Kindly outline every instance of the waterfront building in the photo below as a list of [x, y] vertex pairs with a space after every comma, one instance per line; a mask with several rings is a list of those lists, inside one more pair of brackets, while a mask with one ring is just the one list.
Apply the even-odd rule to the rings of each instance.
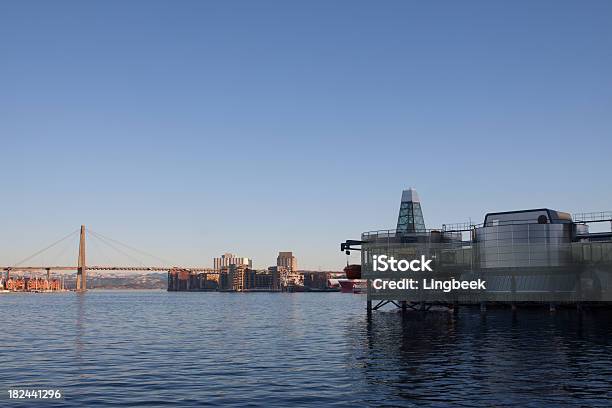
[[219, 272], [222, 267], [228, 267], [233, 264], [234, 265], [243, 265], [249, 268], [252, 268], [252, 259], [245, 257], [239, 257], [233, 254], [229, 253], [225, 253], [219, 257], [215, 257], [213, 260], [213, 271]]
[[293, 285], [300, 284], [300, 281], [303, 281], [303, 277], [300, 273], [296, 272], [292, 272], [289, 267], [283, 266], [270, 266], [268, 269], [269, 273], [273, 273], [278, 276], [279, 286], [282, 291], [287, 291], [288, 287]]
[[[487, 213], [482, 223], [444, 224], [441, 229], [425, 230], [418, 196], [408, 190], [403, 193], [397, 229], [364, 232], [359, 241], [349, 240], [342, 244], [342, 250], [361, 249], [361, 277], [367, 280], [368, 309], [372, 308], [372, 301], [380, 301], [376, 308], [390, 301], [406, 301], [422, 305], [480, 304], [482, 308], [488, 302], [504, 303], [516, 306], [517, 302], [549, 304], [553, 311], [557, 304], [599, 304], [612, 303], [612, 231], [589, 233], [591, 223], [612, 224], [612, 212], [574, 214], [543, 208]], [[381, 255], [388, 259], [416, 262], [428, 268], [417, 271], [381, 266]], [[462, 286], [465, 282], [470, 285], [469, 290]]]
[[219, 273], [218, 278], [218, 288], [225, 291], [231, 289], [231, 283], [229, 279], [229, 267], [222, 267]]
[[271, 288], [276, 291], [280, 291], [282, 289], [281, 280], [281, 274], [280, 267], [276, 266], [270, 266], [268, 269], [268, 273], [271, 277], [272, 282], [271, 283]]
[[201, 272], [197, 273], [186, 270], [174, 269], [168, 271], [168, 291], [195, 291], [214, 290], [219, 289], [219, 284], [218, 275], [214, 273]]
[[273, 291], [280, 291], [280, 286], [277, 275], [266, 271], [257, 271], [254, 276], [254, 281], [255, 285], [254, 289], [258, 290]]
[[252, 271], [248, 267], [242, 264], [238, 265], [234, 264], [229, 265], [228, 280], [231, 286], [230, 289], [240, 292], [245, 290], [249, 288], [252, 284], [252, 278], [250, 275], [249, 271]]
[[220, 274], [216, 273], [205, 273], [203, 276], [204, 281], [205, 279], [206, 284], [205, 284], [207, 289], [211, 288], [214, 289], [218, 289], [220, 285]]
[[191, 290], [191, 275], [189, 271], [183, 270], [173, 269], [168, 272], [168, 291], [184, 291]]
[[277, 270], [279, 274], [281, 287], [284, 291], [293, 290], [298, 287], [302, 291], [304, 279], [302, 274], [298, 272], [297, 259], [291, 251], [282, 252], [281, 250], [277, 258]]
[[297, 260], [295, 256], [294, 257], [292, 252], [279, 252], [277, 259], [277, 267], [283, 267], [287, 268], [291, 272], [297, 272], [298, 269], [297, 264]]
[[231, 289], [238, 292], [255, 291], [280, 291], [280, 285], [278, 275], [275, 271], [261, 271], [250, 269], [243, 265], [231, 265], [229, 268], [228, 279], [231, 283]]
[[304, 278], [304, 286], [305, 290], [327, 290], [331, 288], [330, 279], [332, 279], [332, 273], [328, 272], [318, 271], [304, 271], [302, 274]]

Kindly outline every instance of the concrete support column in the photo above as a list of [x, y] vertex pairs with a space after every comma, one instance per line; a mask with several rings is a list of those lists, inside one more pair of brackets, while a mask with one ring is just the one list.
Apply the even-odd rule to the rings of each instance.
[[80, 232], [79, 250], [77, 271], [76, 290], [79, 291], [87, 291], [87, 285], [86, 281], [87, 279], [86, 274], [87, 276], [85, 249], [85, 232], [86, 230], [84, 225], [81, 225]]
[[458, 315], [459, 311], [459, 305], [457, 301], [456, 300], [453, 304], [453, 308], [452, 311], [454, 315]]

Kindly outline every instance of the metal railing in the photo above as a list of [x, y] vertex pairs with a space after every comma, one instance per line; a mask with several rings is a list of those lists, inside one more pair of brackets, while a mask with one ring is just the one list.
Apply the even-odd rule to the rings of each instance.
[[386, 230], [379, 230], [363, 232], [362, 235], [362, 239], [366, 239], [391, 238], [411, 236], [426, 236], [431, 234], [431, 232], [440, 232], [440, 230], [427, 229], [415, 232], [402, 232], [395, 229], [388, 229]]
[[475, 224], [471, 222], [464, 222], [462, 223], [442, 224], [442, 230], [446, 232], [456, 232], [469, 231], [475, 228], [482, 226], [482, 224]]
[[[435, 232], [461, 232], [470, 231], [477, 228], [497, 226], [533, 224], [538, 224], [538, 220], [531, 220], [519, 219], [517, 220], [491, 220], [486, 223], [474, 223], [470, 222], [443, 224], [441, 228], [433, 229], [426, 229], [414, 232], [403, 232], [396, 229], [386, 229], [363, 232], [362, 239], [392, 238], [408, 236], [425, 236]], [[572, 223], [598, 222], [604, 222], [608, 221], [612, 222], [612, 211], [603, 211], [599, 212], [579, 213], [572, 214]]]
[[612, 221], [612, 211], [602, 211], [600, 212], [578, 213], [572, 214], [572, 218], [575, 223], [590, 222], [599, 222]]

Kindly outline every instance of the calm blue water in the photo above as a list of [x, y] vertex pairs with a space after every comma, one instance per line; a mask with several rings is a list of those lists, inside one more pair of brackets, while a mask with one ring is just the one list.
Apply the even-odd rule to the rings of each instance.
[[398, 313], [375, 312], [370, 324], [366, 319], [364, 296], [335, 294], [282, 294], [170, 293], [159, 291], [91, 291], [86, 294], [0, 294], [1, 329], [0, 404], [10, 406], [6, 390], [11, 387], [59, 388], [67, 395], [57, 406], [189, 406], [212, 405], [291, 406], [363, 405], [414, 406], [480, 405], [485, 406], [612, 406], [612, 315], [608, 312], [584, 312], [581, 319], [576, 312], [560, 311], [551, 317], [548, 312], [521, 310], [513, 320], [511, 312], [490, 310], [483, 319], [478, 310], [463, 309], [457, 317], [447, 313], [417, 314], [402, 320]]

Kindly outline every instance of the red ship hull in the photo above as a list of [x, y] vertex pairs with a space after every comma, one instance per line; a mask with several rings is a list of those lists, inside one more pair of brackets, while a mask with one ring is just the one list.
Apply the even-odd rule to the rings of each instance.
[[345, 274], [347, 279], [352, 280], [357, 279], [361, 279], [361, 265], [357, 264], [353, 264], [351, 265], [347, 265], [344, 269]]
[[361, 293], [365, 291], [366, 284], [366, 280], [358, 279], [340, 279], [338, 281], [340, 285], [342, 293]]

